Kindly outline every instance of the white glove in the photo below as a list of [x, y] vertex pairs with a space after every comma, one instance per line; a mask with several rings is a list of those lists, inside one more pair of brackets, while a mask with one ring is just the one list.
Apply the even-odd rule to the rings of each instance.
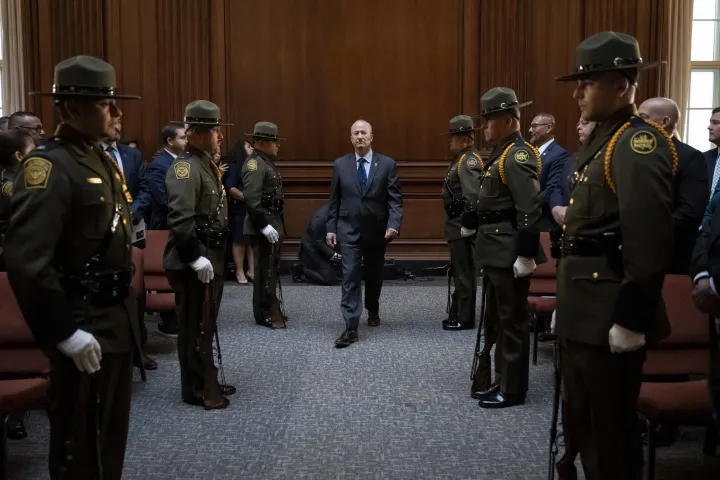
[[277, 231], [270, 225], [269, 224], [265, 227], [261, 230], [261, 231], [270, 243], [275, 243], [279, 240], [279, 236]]
[[342, 257], [339, 253], [335, 253], [331, 259], [332, 260], [341, 260], [342, 258]]
[[202, 283], [209, 283], [214, 277], [214, 271], [210, 260], [205, 257], [201, 256], [194, 261], [190, 263], [192, 269], [197, 272], [198, 278]]
[[555, 334], [556, 318], [556, 310], [554, 310], [552, 314], [551, 322], [550, 326], [550, 330], [551, 334]]
[[71, 336], [57, 344], [58, 349], [65, 355], [71, 358], [74, 362], [79, 371], [92, 374], [100, 370], [100, 364], [102, 357], [101, 347], [93, 335], [83, 330], [77, 329]]
[[645, 334], [629, 330], [614, 323], [609, 332], [609, 342], [611, 353], [623, 353], [637, 350], [645, 345]]
[[476, 233], [476, 230], [474, 229], [466, 229], [466, 228], [461, 226], [461, 235], [463, 238], [468, 237]]
[[515, 278], [525, 277], [533, 273], [536, 268], [536, 264], [533, 258], [523, 257], [517, 257], [517, 258], [513, 266], [513, 270]]

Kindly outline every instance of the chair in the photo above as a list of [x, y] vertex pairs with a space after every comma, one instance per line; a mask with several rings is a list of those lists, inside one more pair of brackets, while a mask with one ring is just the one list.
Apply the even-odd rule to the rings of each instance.
[[547, 262], [538, 266], [532, 275], [530, 281], [529, 295], [534, 296], [552, 296], [556, 295], [556, 284], [557, 274], [556, 261], [551, 256], [551, 251], [550, 247], [551, 243], [549, 232], [541, 232], [540, 237], [540, 244], [544, 251], [547, 258]]
[[[703, 452], [710, 455], [715, 451], [716, 431], [713, 426], [712, 409], [708, 384], [706, 377], [709, 367], [709, 329], [707, 316], [696, 309], [691, 301], [692, 281], [687, 275], [667, 275], [664, 282], [663, 297], [671, 327], [671, 335], [655, 346], [648, 346], [646, 360], [642, 371], [646, 377], [681, 376], [691, 379], [676, 382], [650, 381], [643, 382], [637, 404], [637, 410], [646, 422], [648, 433], [648, 472], [647, 479], [654, 480], [656, 444], [654, 432], [656, 425], [695, 426], [708, 427]], [[700, 376], [699, 380], [690, 376]]]
[[172, 286], [169, 283], [164, 270], [163, 261], [164, 250], [168, 240], [169, 231], [163, 230], [148, 230], [146, 237], [146, 247], [143, 253], [144, 287], [146, 294], [146, 300], [145, 311], [149, 313], [174, 311], [175, 307], [175, 300]]
[[529, 311], [533, 318], [533, 323], [535, 327], [533, 330], [533, 364], [537, 366], [537, 354], [539, 339], [539, 330], [538, 325], [541, 323], [537, 320], [540, 318], [546, 319], [551, 318], [552, 314], [556, 308], [556, 297], [548, 297], [528, 296], [528, 305]]
[[47, 390], [48, 380], [41, 378], [29, 378], [31, 379], [0, 380], [0, 415], [2, 415], [2, 428], [0, 432], [0, 478], [4, 479], [7, 478], [6, 470], [7, 460], [7, 440], [6, 423], [10, 414], [14, 412], [26, 410], [35, 406], [43, 401]]

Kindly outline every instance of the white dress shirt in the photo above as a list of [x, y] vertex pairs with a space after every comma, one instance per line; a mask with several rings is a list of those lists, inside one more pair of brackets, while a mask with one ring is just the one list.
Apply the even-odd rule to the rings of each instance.
[[[116, 161], [122, 173], [124, 174], [124, 169], [119, 151], [116, 143], [109, 145], [103, 142], [101, 145], [102, 149]], [[109, 147], [113, 149], [111, 151], [107, 151]]]
[[543, 156], [542, 155], [552, 142], [554, 142], [554, 139], [550, 139], [538, 148], [538, 151], [541, 156]]
[[177, 155], [170, 151], [166, 148], [164, 148], [165, 151], [172, 156], [173, 160], [177, 159], [178, 155]]

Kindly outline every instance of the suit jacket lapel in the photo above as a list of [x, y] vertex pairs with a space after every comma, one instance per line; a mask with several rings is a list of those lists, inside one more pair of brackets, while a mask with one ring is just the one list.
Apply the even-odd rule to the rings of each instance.
[[358, 180], [357, 169], [357, 163], [355, 160], [355, 153], [347, 155], [347, 160], [348, 168], [350, 168], [353, 173], [354, 183], [359, 194], [361, 197], [364, 193], [361, 188]]
[[371, 185], [373, 181], [375, 175], [378, 168], [379, 162], [378, 154], [373, 152], [372, 162], [370, 165], [369, 174], [366, 186], [365, 192], [369, 191]]

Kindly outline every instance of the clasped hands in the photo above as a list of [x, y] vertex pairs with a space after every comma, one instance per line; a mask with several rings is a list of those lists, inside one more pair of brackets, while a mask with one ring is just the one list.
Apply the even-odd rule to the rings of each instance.
[[704, 313], [720, 318], [720, 298], [713, 291], [711, 286], [709, 277], [703, 277], [696, 282], [692, 292], [692, 299], [697, 309]]
[[[608, 333], [608, 340], [611, 353], [624, 353], [634, 351], [643, 347], [646, 342], [644, 333], [636, 332], [623, 327], [617, 324], [613, 324]], [[556, 334], [556, 309], [552, 315], [550, 329], [552, 334]]]

